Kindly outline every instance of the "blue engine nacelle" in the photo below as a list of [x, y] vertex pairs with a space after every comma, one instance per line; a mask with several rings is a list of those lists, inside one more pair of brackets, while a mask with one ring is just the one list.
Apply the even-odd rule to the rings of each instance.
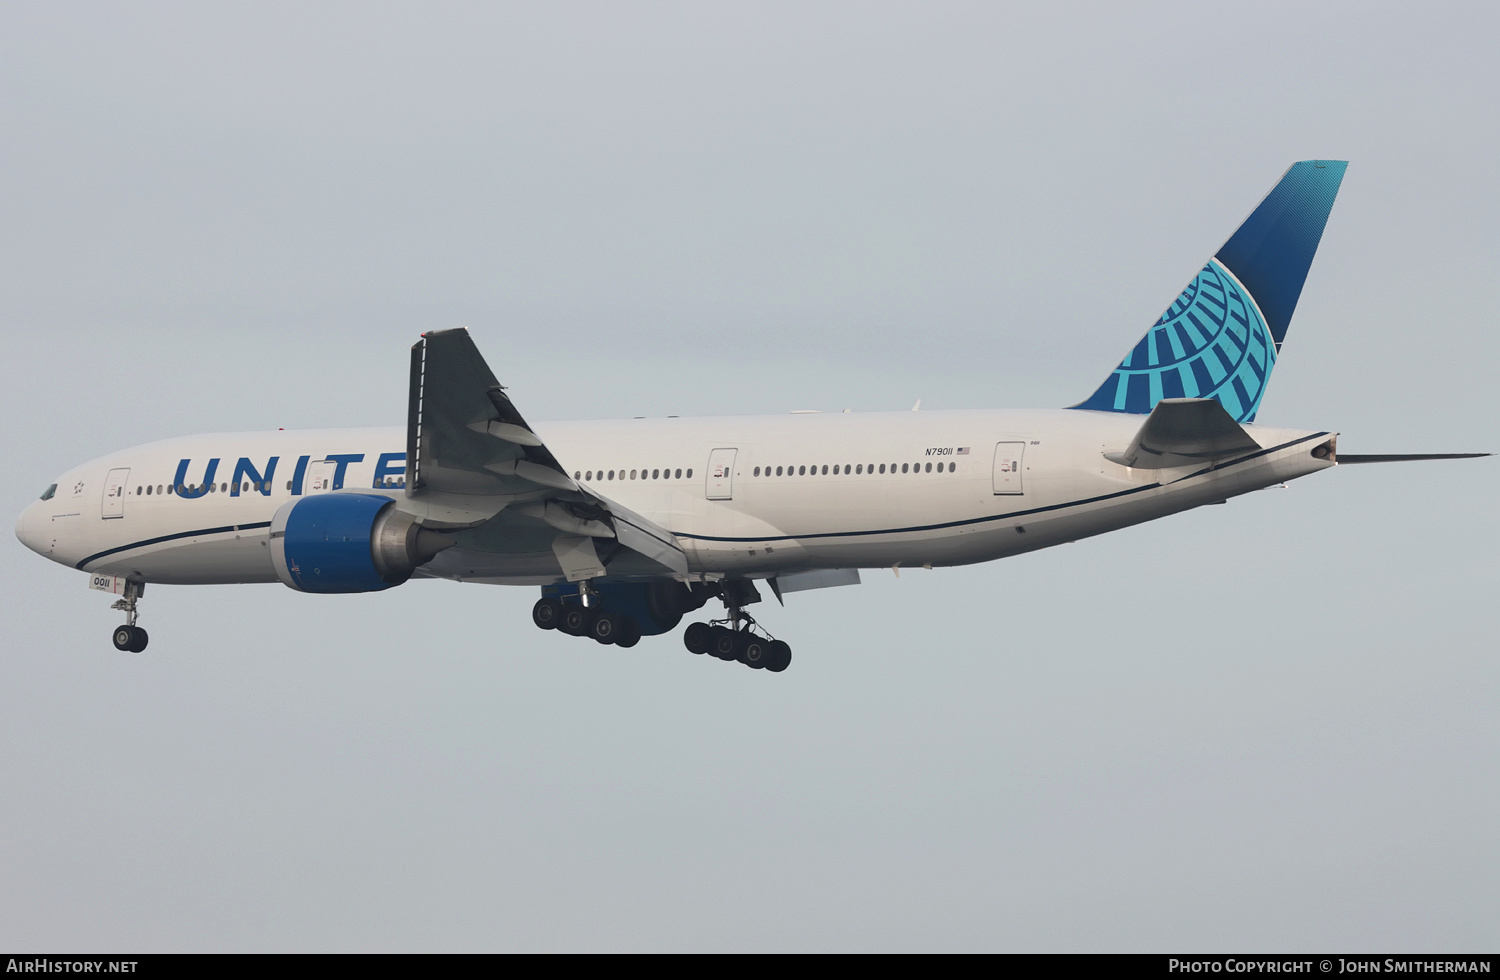
[[393, 499], [380, 495], [331, 493], [303, 497], [285, 504], [276, 512], [271, 525], [271, 555], [279, 581], [297, 591], [328, 594], [379, 591], [405, 582], [416, 568], [455, 542], [442, 534], [422, 528], [413, 516], [396, 509]]

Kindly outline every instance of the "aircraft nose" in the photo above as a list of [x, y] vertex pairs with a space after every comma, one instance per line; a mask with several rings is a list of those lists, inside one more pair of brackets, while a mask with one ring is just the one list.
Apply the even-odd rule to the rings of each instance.
[[37, 508], [35, 502], [23, 510], [15, 523], [15, 534], [19, 541], [31, 550], [40, 554], [44, 553], [37, 530]]

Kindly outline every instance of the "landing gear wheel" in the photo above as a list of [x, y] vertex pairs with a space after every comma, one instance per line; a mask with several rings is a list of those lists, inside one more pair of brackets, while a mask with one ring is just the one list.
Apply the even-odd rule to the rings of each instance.
[[775, 672], [785, 671], [791, 662], [791, 648], [784, 641], [776, 640], [769, 643], [767, 650], [765, 669]]
[[768, 666], [770, 661], [769, 654], [769, 641], [748, 632], [742, 634], [737, 659], [742, 663], [754, 669], [762, 669]]
[[543, 597], [533, 607], [533, 622], [539, 628], [546, 630], [557, 628], [564, 611], [563, 603], [555, 597]]
[[726, 661], [735, 659], [738, 645], [736, 632], [722, 626], [713, 626], [710, 638], [708, 652], [717, 658]]
[[112, 639], [116, 649], [122, 652], [129, 652], [136, 639], [135, 634], [136, 628], [128, 625], [123, 625], [115, 629]]
[[625, 648], [632, 647], [638, 643], [642, 635], [638, 624], [632, 617], [622, 617], [621, 626], [614, 643], [618, 646]]
[[712, 636], [712, 628], [709, 624], [702, 622], [693, 622], [686, 628], [683, 639], [685, 647], [693, 654], [703, 654], [708, 651]]
[[588, 633], [593, 619], [592, 611], [583, 606], [572, 603], [566, 603], [557, 627], [563, 633], [575, 636], [582, 636]]
[[129, 647], [129, 652], [138, 654], [144, 652], [148, 643], [148, 634], [143, 628], [137, 627], [132, 627], [135, 637]]
[[622, 632], [622, 625], [620, 617], [608, 612], [601, 612], [594, 617], [587, 633], [597, 642], [605, 645], [617, 642]]

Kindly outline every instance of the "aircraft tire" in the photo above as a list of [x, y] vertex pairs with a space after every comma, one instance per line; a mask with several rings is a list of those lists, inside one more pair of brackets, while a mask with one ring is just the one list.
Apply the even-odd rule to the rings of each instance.
[[592, 612], [586, 607], [572, 603], [566, 603], [557, 628], [565, 634], [575, 636], [583, 636], [589, 632], [593, 617]]
[[768, 645], [765, 669], [774, 672], [780, 672], [786, 670], [791, 661], [791, 647], [783, 641], [775, 640]]
[[621, 628], [615, 641], [615, 645], [625, 648], [634, 647], [640, 640], [642, 635], [639, 626], [634, 619], [627, 617], [622, 617]]
[[539, 628], [546, 630], [556, 629], [563, 613], [563, 603], [555, 597], [543, 597], [533, 606], [533, 622]]
[[129, 652], [134, 640], [134, 628], [127, 625], [122, 625], [113, 632], [112, 640], [116, 649], [122, 652]]
[[713, 626], [710, 638], [708, 652], [719, 659], [728, 661], [736, 658], [737, 641], [735, 631], [721, 626]]
[[683, 640], [686, 649], [693, 654], [701, 655], [708, 651], [712, 637], [712, 628], [705, 622], [695, 622], [689, 624], [684, 633]]
[[135, 635], [129, 647], [129, 652], [138, 654], [144, 652], [147, 646], [149, 638], [147, 632], [143, 628], [137, 627], [131, 627]]
[[769, 641], [748, 632], [743, 634], [739, 644], [738, 660], [753, 669], [763, 669], [769, 664]]
[[589, 627], [588, 634], [597, 642], [603, 645], [616, 643], [622, 634], [622, 625], [620, 617], [608, 612], [601, 612], [593, 617]]

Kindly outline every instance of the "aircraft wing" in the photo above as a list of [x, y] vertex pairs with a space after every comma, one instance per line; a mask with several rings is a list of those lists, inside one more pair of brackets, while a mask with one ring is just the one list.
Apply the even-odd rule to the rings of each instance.
[[1127, 466], [1150, 469], [1175, 467], [1205, 463], [1256, 451], [1261, 448], [1216, 400], [1203, 398], [1160, 399], [1124, 453], [1105, 454], [1107, 459]]
[[414, 500], [465, 498], [467, 507], [492, 515], [480, 525], [469, 527], [463, 547], [517, 553], [551, 550], [569, 581], [601, 576], [617, 571], [634, 575], [686, 575], [688, 560], [670, 531], [623, 506], [578, 484], [565, 470], [512, 403], [467, 332], [463, 328], [426, 333], [412, 349], [407, 440], [407, 495]]

